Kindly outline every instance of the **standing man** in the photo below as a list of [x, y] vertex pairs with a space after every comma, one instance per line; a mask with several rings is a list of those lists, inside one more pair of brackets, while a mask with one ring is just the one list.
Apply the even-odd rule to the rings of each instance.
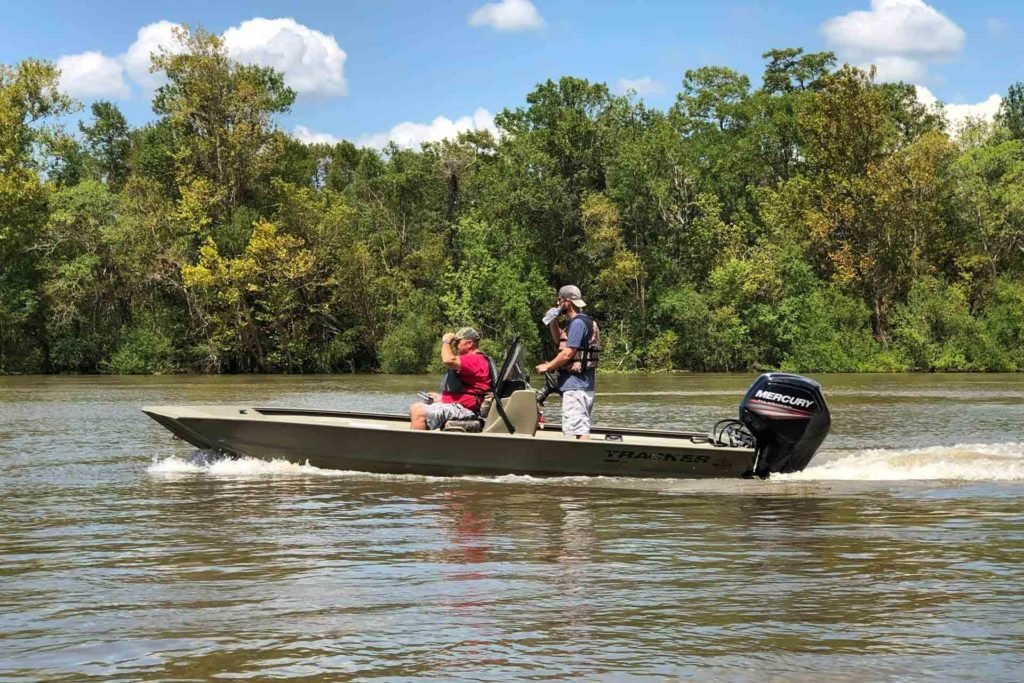
[[[538, 374], [558, 369], [558, 387], [562, 397], [562, 434], [582, 440], [589, 440], [595, 389], [595, 370], [598, 364], [600, 348], [600, 334], [596, 322], [581, 311], [586, 305], [579, 288], [573, 285], [566, 285], [558, 291], [556, 307], [550, 310], [545, 317], [553, 339], [560, 351], [551, 361], [537, 365], [535, 369]], [[561, 313], [568, 317], [568, 326], [564, 332], [559, 326], [557, 318]]]
[[431, 392], [429, 403], [418, 402], [410, 406], [411, 428], [415, 430], [442, 429], [448, 420], [468, 419], [477, 415], [484, 395], [492, 389], [490, 359], [479, 350], [480, 335], [474, 328], [464, 327], [456, 333], [445, 333], [441, 339], [441, 359], [446, 367], [441, 393]]

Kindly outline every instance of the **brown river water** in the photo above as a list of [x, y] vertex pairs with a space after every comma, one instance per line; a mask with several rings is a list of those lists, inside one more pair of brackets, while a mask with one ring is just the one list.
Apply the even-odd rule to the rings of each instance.
[[[833, 432], [807, 471], [766, 481], [383, 477], [253, 460], [207, 460], [140, 413], [140, 405], [224, 403], [402, 412], [429, 377], [298, 376], [294, 377], [0, 377], [0, 681], [296, 680], [733, 680], [737, 681], [1024, 680], [1024, 375], [844, 375], [819, 377], [833, 413]], [[732, 415], [753, 375], [600, 376], [595, 419], [601, 424], [704, 429]]]

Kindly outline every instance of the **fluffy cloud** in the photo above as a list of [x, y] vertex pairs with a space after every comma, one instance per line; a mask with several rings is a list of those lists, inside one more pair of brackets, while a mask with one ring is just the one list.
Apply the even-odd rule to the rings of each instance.
[[324, 95], [329, 96], [344, 95], [348, 92], [343, 70], [347, 55], [340, 47], [334, 37], [309, 28], [290, 18], [271, 19], [253, 18], [224, 32], [223, 37], [227, 49], [232, 58], [244, 63], [273, 67], [285, 74], [285, 82], [299, 94]]
[[[228, 29], [223, 35], [225, 47], [232, 58], [243, 63], [273, 67], [284, 74], [286, 83], [300, 94], [333, 96], [346, 94], [347, 87], [343, 69], [347, 56], [334, 37], [309, 28], [289, 18], [272, 19], [254, 18]], [[129, 79], [145, 91], [153, 91], [164, 82], [164, 74], [150, 72], [152, 54], [164, 51], [177, 54], [183, 49], [174, 38], [173, 30], [180, 25], [163, 19], [138, 29], [135, 40], [119, 58], [107, 57], [94, 51], [60, 58], [66, 62], [66, 74], [74, 74], [75, 83], [69, 78], [64, 90], [79, 97], [98, 95], [124, 97], [130, 94], [123, 77], [126, 72]]]
[[[950, 131], [955, 133], [970, 119], [980, 119], [992, 122], [1001, 107], [1002, 98], [997, 94], [993, 94], [983, 101], [975, 104], [942, 104]], [[938, 102], [937, 98], [926, 87], [918, 85], [916, 88], [918, 101], [929, 107], [935, 106]]]
[[881, 82], [894, 82], [901, 81], [908, 82], [921, 81], [927, 74], [927, 65], [920, 61], [901, 56], [887, 55], [877, 57], [872, 62], [862, 63], [861, 67], [867, 70], [873, 65], [877, 68], [876, 79]]
[[663, 90], [662, 84], [647, 76], [644, 76], [636, 79], [620, 78], [615, 85], [614, 91], [619, 94], [625, 94], [630, 91], [634, 91], [637, 95], [641, 95], [656, 93]]
[[469, 17], [470, 26], [488, 26], [500, 31], [517, 31], [544, 28], [544, 22], [534, 5], [528, 0], [502, 0], [498, 2], [486, 4], [479, 8]]
[[172, 53], [177, 53], [182, 49], [173, 36], [173, 31], [178, 25], [166, 20], [163, 20], [146, 25], [138, 30], [136, 39], [120, 58], [131, 80], [146, 90], [154, 90], [162, 84], [164, 79], [162, 73], [150, 73], [151, 54], [158, 53], [162, 50]]
[[331, 134], [314, 131], [305, 126], [297, 125], [293, 129], [292, 134], [296, 139], [306, 144], [323, 144], [334, 145], [341, 140]]
[[949, 61], [962, 47], [965, 40], [965, 32], [948, 18], [921, 0], [871, 0], [871, 11], [857, 11], [827, 20], [822, 27], [826, 40], [843, 58], [879, 65], [879, 80], [895, 80], [918, 79], [926, 75], [928, 63]]
[[130, 96], [130, 90], [124, 79], [124, 70], [120, 62], [99, 52], [90, 51], [79, 54], [62, 56], [57, 61], [57, 67], [61, 70], [60, 87], [62, 91], [74, 97], [81, 98], [112, 97], [118, 98]]
[[432, 142], [456, 137], [459, 133], [472, 130], [488, 130], [497, 137], [498, 133], [493, 116], [485, 109], [479, 108], [470, 116], [465, 116], [453, 121], [440, 115], [428, 124], [409, 122], [403, 122], [384, 132], [361, 137], [356, 143], [361, 146], [381, 149], [390, 142], [404, 148], [415, 148], [426, 142]]

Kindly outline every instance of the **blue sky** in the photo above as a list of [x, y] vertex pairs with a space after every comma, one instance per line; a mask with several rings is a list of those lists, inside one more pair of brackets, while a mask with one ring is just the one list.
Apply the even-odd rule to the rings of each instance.
[[241, 60], [278, 65], [301, 94], [291, 114], [281, 120], [282, 127], [303, 137], [344, 138], [379, 146], [389, 138], [409, 145], [465, 127], [487, 127], [494, 112], [521, 105], [536, 82], [569, 74], [606, 82], [616, 90], [632, 83], [647, 103], [660, 108], [671, 106], [685, 70], [708, 64], [723, 64], [750, 75], [756, 85], [762, 69], [761, 52], [774, 47], [800, 46], [809, 51], [832, 49], [853, 64], [879, 63], [881, 78], [901, 78], [922, 86], [921, 96], [961, 105], [960, 113], [990, 114], [1009, 84], [1024, 79], [1024, 51], [1018, 38], [1024, 31], [1024, 2], [1004, 0], [947, 1], [893, 0], [702, 2], [601, 2], [526, 0], [463, 0], [439, 3], [405, 1], [349, 2], [306, 0], [294, 2], [128, 2], [0, 1], [0, 62], [10, 64], [30, 56], [62, 61], [68, 90], [86, 102], [99, 97], [116, 101], [134, 125], [152, 119], [148, 95], [156, 81], [139, 67], [149, 50], [163, 41], [173, 23], [190, 23], [230, 37], [229, 48]]

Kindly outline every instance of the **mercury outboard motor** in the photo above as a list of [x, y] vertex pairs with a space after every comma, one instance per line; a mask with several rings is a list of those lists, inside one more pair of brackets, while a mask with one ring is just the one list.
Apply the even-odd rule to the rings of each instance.
[[803, 470], [827, 435], [831, 424], [830, 413], [818, 383], [802, 376], [783, 373], [767, 373], [760, 376], [749, 388], [739, 408], [739, 419], [756, 439], [756, 452], [754, 464], [748, 475], [765, 478], [771, 473], [789, 473]]

